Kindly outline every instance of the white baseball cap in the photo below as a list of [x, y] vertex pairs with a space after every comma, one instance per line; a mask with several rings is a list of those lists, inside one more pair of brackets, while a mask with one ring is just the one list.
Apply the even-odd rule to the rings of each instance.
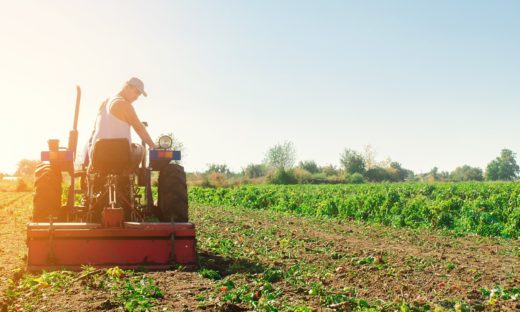
[[147, 94], [144, 89], [144, 83], [139, 79], [135, 77], [131, 77], [126, 83], [135, 87], [136, 87], [146, 98]]

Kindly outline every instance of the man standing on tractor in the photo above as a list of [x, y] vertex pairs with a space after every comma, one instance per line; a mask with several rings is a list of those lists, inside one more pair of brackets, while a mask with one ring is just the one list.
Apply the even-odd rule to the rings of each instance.
[[[92, 147], [98, 139], [126, 138], [131, 143], [131, 129], [132, 127], [142, 140], [152, 149], [157, 148], [143, 124], [138, 117], [132, 104], [142, 95], [148, 96], [144, 89], [144, 85], [142, 81], [135, 77], [131, 77], [123, 86], [120, 92], [116, 95], [105, 100], [101, 105], [98, 112], [93, 132], [87, 146], [88, 151], [84, 154], [84, 165], [87, 166], [92, 156]], [[132, 158], [132, 165], [137, 167], [143, 157], [145, 151], [143, 146], [133, 143], [131, 144]]]

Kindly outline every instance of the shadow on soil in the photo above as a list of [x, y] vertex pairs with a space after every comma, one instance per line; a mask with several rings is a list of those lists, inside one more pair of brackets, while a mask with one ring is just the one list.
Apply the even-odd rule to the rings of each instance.
[[199, 268], [205, 268], [217, 271], [223, 277], [233, 274], [238, 273], [249, 273], [254, 274], [263, 272], [266, 268], [262, 265], [258, 263], [250, 261], [246, 259], [232, 259], [223, 257], [219, 255], [212, 254], [203, 252], [198, 254]]

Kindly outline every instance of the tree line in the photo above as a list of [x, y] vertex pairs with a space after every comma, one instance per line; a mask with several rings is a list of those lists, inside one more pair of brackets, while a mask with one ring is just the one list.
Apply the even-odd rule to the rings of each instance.
[[[297, 162], [296, 149], [292, 142], [284, 142], [271, 147], [266, 151], [265, 156], [261, 163], [252, 163], [248, 165], [239, 172], [232, 172], [226, 164], [208, 164], [205, 172], [188, 174], [189, 179], [198, 181], [194, 184], [219, 186], [231, 184], [250, 183], [297, 184], [388, 182], [418, 181], [423, 182], [494, 181], [515, 181], [519, 176], [520, 168], [516, 161], [516, 154], [509, 149], [503, 149], [497, 157], [489, 162], [484, 170], [480, 168], [467, 165], [460, 166], [451, 171], [439, 171], [438, 167], [433, 167], [429, 172], [416, 174], [411, 170], [403, 167], [400, 162], [387, 159], [380, 161], [376, 161], [376, 153], [369, 144], [362, 151], [358, 151], [346, 148], [339, 156], [339, 167], [331, 164], [320, 166], [313, 160], [306, 160]], [[22, 159], [18, 163], [15, 175], [22, 177], [31, 177], [39, 161], [35, 160]], [[0, 179], [6, 174], [0, 174]]]
[[296, 163], [296, 150], [293, 142], [285, 142], [273, 146], [268, 149], [262, 162], [257, 164], [252, 163], [248, 165], [239, 173], [232, 172], [226, 164], [207, 164], [207, 170], [202, 174], [203, 182], [198, 184], [211, 184], [211, 180], [214, 180], [214, 185], [219, 186], [232, 179], [246, 184], [248, 179], [254, 183], [291, 184], [352, 183], [379, 182], [401, 182], [406, 181], [429, 182], [489, 181], [512, 181], [518, 178], [520, 168], [517, 163], [515, 153], [508, 149], [503, 149], [497, 157], [489, 162], [485, 169], [464, 165], [457, 167], [451, 172], [441, 171], [436, 167], [425, 173], [416, 173], [402, 166], [400, 162], [387, 159], [376, 162], [374, 149], [367, 145], [362, 152], [346, 148], [339, 156], [339, 166], [329, 165], [321, 166], [312, 160], [307, 160]]
[[438, 167], [433, 167], [428, 173], [415, 174], [413, 171], [403, 168], [399, 162], [390, 161], [386, 164], [379, 164], [371, 165], [367, 156], [352, 150], [346, 149], [341, 155], [340, 160], [346, 174], [351, 178], [355, 175], [357, 180], [362, 178], [367, 181], [374, 182], [391, 181], [427, 181], [431, 182], [436, 181], [452, 182], [465, 181], [512, 181], [518, 178], [520, 168], [516, 162], [515, 153], [508, 149], [503, 149], [498, 157], [488, 163], [484, 172], [481, 168], [464, 165], [455, 168], [452, 172], [444, 171], [439, 171]]

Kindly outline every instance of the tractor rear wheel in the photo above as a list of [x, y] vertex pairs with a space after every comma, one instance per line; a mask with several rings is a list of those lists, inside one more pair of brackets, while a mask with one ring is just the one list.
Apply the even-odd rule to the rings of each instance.
[[57, 168], [48, 164], [41, 164], [36, 169], [34, 174], [35, 178], [34, 183], [33, 212], [33, 222], [49, 222], [49, 216], [57, 217], [59, 222], [64, 220], [65, 216], [61, 208], [61, 195], [62, 191], [61, 187], [62, 179], [61, 171]]
[[170, 222], [172, 217], [175, 222], [188, 222], [188, 197], [186, 179], [186, 175], [183, 167], [176, 164], [167, 164], [160, 170], [158, 182], [158, 197], [159, 219], [163, 222]]

